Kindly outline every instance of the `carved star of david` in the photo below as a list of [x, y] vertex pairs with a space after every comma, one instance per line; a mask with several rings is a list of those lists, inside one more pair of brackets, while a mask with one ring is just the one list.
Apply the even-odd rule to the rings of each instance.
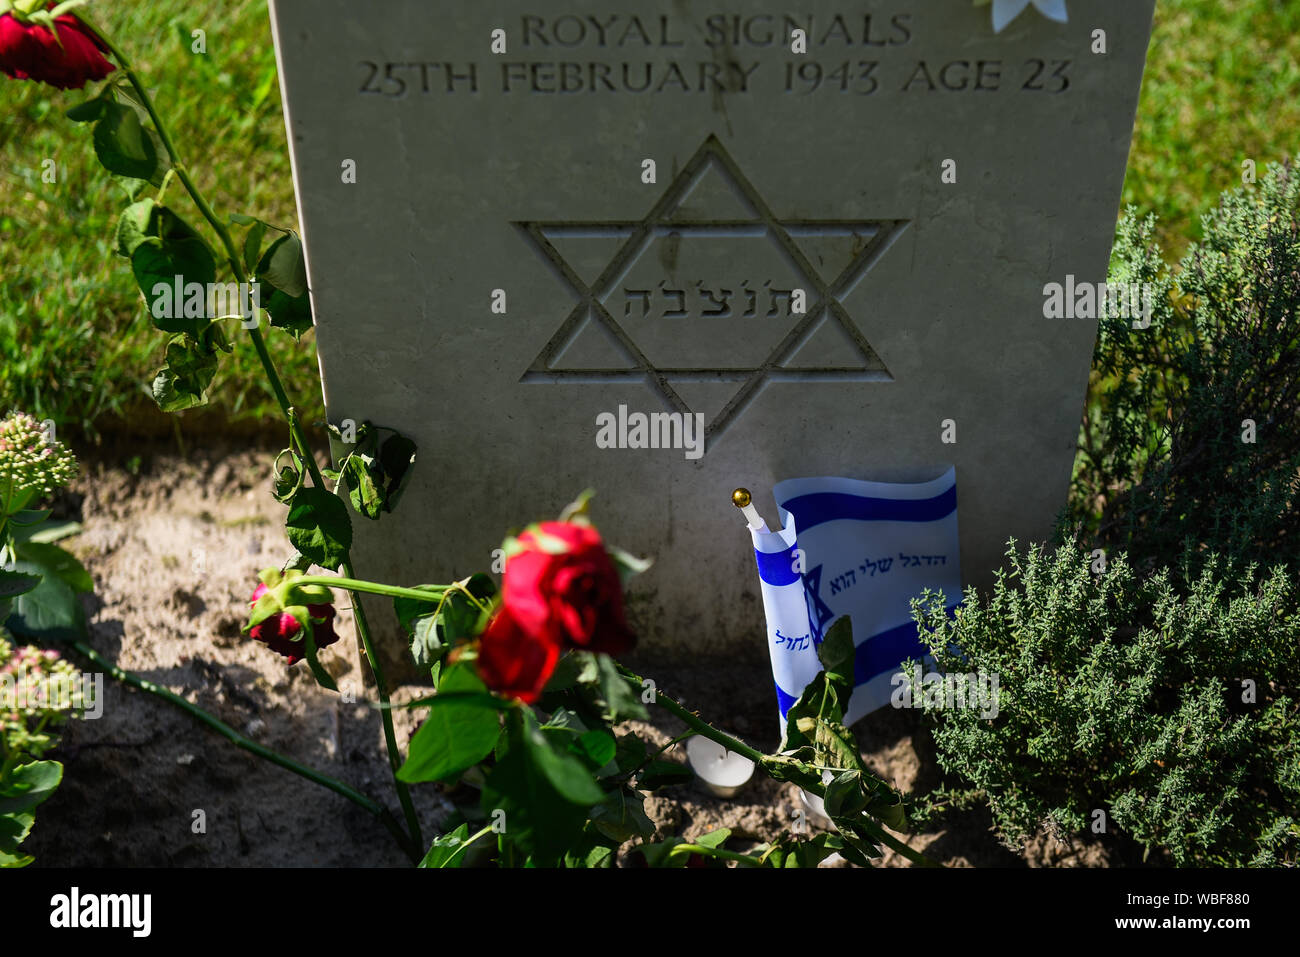
[[[894, 381], [890, 372], [851, 319], [842, 302], [910, 224], [908, 220], [779, 220], [714, 135], [710, 135], [676, 176], [643, 219], [632, 221], [519, 221], [514, 223], [572, 292], [578, 302], [520, 380], [526, 383], [646, 383], [669, 408], [686, 414], [693, 411], [673, 385], [692, 382], [737, 382], [736, 393], [706, 426], [706, 439], [716, 439], [745, 409], [769, 382], [821, 382]], [[758, 239], [774, 243], [794, 275], [802, 282], [807, 298], [806, 312], [796, 316], [789, 331], [760, 365], [747, 369], [657, 368], [602, 302], [658, 238], [692, 234], [723, 238]], [[704, 220], [678, 218], [678, 211], [694, 186], [713, 170], [726, 180], [753, 218]], [[589, 319], [603, 327], [624, 365], [620, 369], [565, 369], [555, 361], [587, 326]], [[623, 241], [596, 280], [588, 284], [552, 243], [566, 237], [602, 237]], [[845, 365], [823, 368], [792, 368], [787, 365], [824, 322], [838, 323], [848, 341], [850, 354]], [[823, 276], [798, 244], [796, 237], [854, 238], [856, 247], [848, 263], [835, 276]]]

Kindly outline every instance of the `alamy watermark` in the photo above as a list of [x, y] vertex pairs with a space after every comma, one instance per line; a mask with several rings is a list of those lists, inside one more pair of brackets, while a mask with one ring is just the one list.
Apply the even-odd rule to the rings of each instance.
[[57, 894], [51, 897], [49, 923], [52, 928], [61, 929], [91, 928], [96, 929], [128, 929], [136, 939], [151, 936], [152, 895], [147, 893], [100, 894], [82, 893], [79, 887], [73, 885], [67, 894]]
[[1043, 289], [1044, 300], [1043, 313], [1044, 318], [1117, 319], [1130, 319], [1134, 329], [1145, 329], [1149, 327], [1154, 307], [1154, 291], [1151, 283], [1103, 283], [1077, 282], [1074, 274], [1068, 274], [1065, 283], [1047, 283]]
[[601, 449], [684, 449], [686, 459], [698, 459], [704, 455], [705, 427], [704, 413], [656, 412], [652, 413], [628, 412], [626, 405], [619, 405], [617, 414], [603, 411], [596, 416], [596, 446]]
[[179, 273], [169, 282], [158, 282], [152, 287], [150, 312], [155, 319], [240, 317], [244, 328], [252, 328], [258, 324], [258, 312], [261, 308], [260, 285], [258, 281], [244, 282], [211, 283], [187, 282]]
[[891, 677], [893, 689], [891, 704], [895, 709], [909, 708], [978, 710], [981, 718], [992, 719], [998, 716], [1000, 704], [999, 675], [994, 673], [941, 674], [933, 672], [922, 675], [921, 665], [917, 664], [909, 671], [898, 671]]
[[57, 710], [77, 710], [82, 718], [93, 721], [103, 715], [103, 693], [104, 675], [100, 673], [69, 674], [57, 672], [20, 676], [7, 672], [0, 672], [0, 711]]

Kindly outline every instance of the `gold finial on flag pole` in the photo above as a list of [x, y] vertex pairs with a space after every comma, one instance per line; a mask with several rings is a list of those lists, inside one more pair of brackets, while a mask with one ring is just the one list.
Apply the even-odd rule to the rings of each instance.
[[747, 519], [750, 529], [754, 531], [767, 531], [767, 525], [752, 503], [752, 496], [749, 490], [742, 487], [734, 490], [732, 494], [732, 503], [740, 509]]

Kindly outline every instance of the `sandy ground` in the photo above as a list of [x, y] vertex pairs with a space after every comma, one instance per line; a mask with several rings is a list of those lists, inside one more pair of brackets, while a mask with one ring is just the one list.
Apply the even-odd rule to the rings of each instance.
[[[268, 495], [271, 453], [265, 449], [179, 454], [172, 448], [132, 450], [134, 471], [113, 462], [89, 463], [59, 510], [84, 522], [84, 533], [63, 543], [83, 559], [98, 584], [89, 606], [92, 647], [120, 664], [204, 707], [243, 734], [369, 794], [396, 811], [379, 719], [366, 698], [348, 610], [340, 609], [341, 641], [321, 656], [342, 689], [356, 691], [357, 705], [318, 689], [303, 662], [291, 669], [265, 647], [240, 635], [258, 570], [281, 563], [290, 552], [281, 527], [283, 508]], [[162, 700], [108, 680], [102, 718], [71, 723], [57, 757], [66, 764], [64, 785], [40, 810], [27, 848], [42, 866], [398, 866], [406, 862], [381, 824], [343, 798], [244, 752]], [[750, 657], [684, 665], [655, 659], [654, 649], [640, 649], [629, 664], [707, 719], [766, 751], [776, 744], [777, 724], [760, 642]], [[716, 798], [697, 782], [651, 795], [646, 810], [664, 833], [697, 836], [722, 825], [733, 828], [738, 843], [768, 841], [794, 822], [800, 803], [796, 787], [756, 778], [732, 799]], [[988, 812], [972, 811], [952, 819], [944, 830], [906, 836], [911, 844], [944, 864], [984, 866], [1096, 866], [1110, 861], [1097, 845], [1068, 846], [1044, 836], [1018, 854], [1002, 848], [988, 829]], [[913, 713], [890, 711], [870, 716], [855, 727], [869, 767], [904, 791], [936, 781], [928, 736]], [[426, 836], [432, 835], [463, 793], [423, 784], [414, 791]], [[673, 716], [652, 708], [652, 725], [641, 729], [659, 745], [685, 730]], [[416, 728], [413, 712], [397, 711], [398, 740], [404, 745]], [[427, 690], [414, 686], [396, 689], [394, 700], [407, 701]], [[885, 865], [907, 863], [887, 851]], [[680, 744], [668, 756], [686, 760]]]

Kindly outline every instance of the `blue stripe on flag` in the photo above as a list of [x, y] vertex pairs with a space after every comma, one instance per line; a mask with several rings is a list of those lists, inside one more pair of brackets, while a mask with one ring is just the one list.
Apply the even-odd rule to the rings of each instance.
[[[929, 650], [919, 639], [915, 620], [874, 635], [856, 647], [854, 673], [854, 686], [859, 686], [882, 674], [898, 668], [902, 662], [910, 658], [923, 659], [929, 654]], [[945, 610], [950, 618], [957, 605], [951, 605]]]
[[924, 522], [936, 521], [952, 513], [957, 507], [955, 482], [949, 489], [929, 499], [905, 500], [877, 498], [844, 493], [828, 492], [812, 493], [794, 498], [781, 505], [795, 517], [796, 527], [800, 534], [820, 524], [838, 520]]
[[786, 716], [789, 709], [798, 699], [798, 697], [787, 693], [778, 685], [774, 685], [778, 699], [779, 714], [783, 720]]
[[795, 564], [794, 557], [795, 545], [785, 551], [770, 553], [755, 550], [759, 575], [763, 582], [773, 586], [784, 586], [796, 583], [800, 580], [799, 574], [793, 570]]

